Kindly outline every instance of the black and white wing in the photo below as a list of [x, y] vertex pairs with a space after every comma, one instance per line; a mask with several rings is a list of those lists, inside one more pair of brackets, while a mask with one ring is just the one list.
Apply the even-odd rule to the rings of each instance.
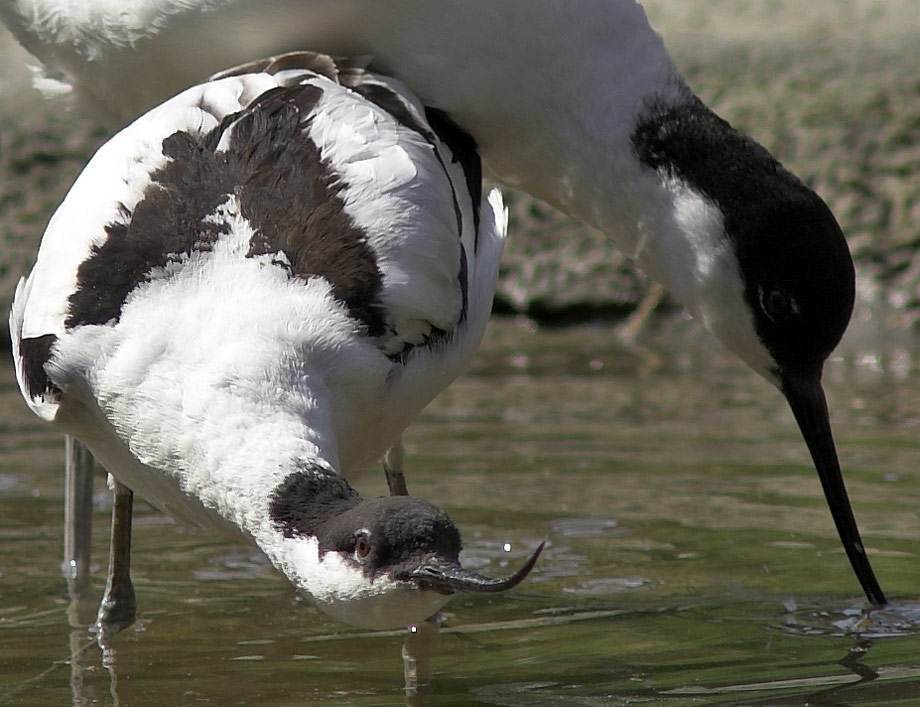
[[[71, 382], [66, 372], [81, 362], [53, 362], [61, 338], [87, 328], [116, 327], [126, 302], [143, 295], [145, 284], [167, 275], [178, 260], [209, 251], [227, 231], [234, 231], [246, 258], [265, 256], [295, 279], [323, 278], [365, 334], [395, 362], [428, 372], [433, 386], [447, 384], [478, 343], [489, 312], [505, 230], [503, 209], [497, 192], [481, 205], [479, 164], [474, 142], [437, 112], [428, 112], [399, 82], [367, 72], [354, 62], [337, 62], [325, 56], [301, 53], [242, 67], [186, 91], [138, 119], [98, 150], [48, 225], [33, 272], [18, 287], [10, 321], [20, 387], [35, 412], [50, 421], [55, 416], [61, 388]], [[411, 396], [432, 397], [427, 386], [416, 383]], [[98, 355], [87, 343], [86, 357]]]

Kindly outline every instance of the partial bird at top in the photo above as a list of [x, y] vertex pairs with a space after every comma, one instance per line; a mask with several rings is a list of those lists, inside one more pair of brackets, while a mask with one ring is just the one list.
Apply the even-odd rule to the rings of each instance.
[[607, 233], [620, 248], [663, 285], [725, 345], [785, 394], [808, 444], [845, 549], [867, 597], [875, 604], [886, 603], [859, 535], [840, 470], [821, 381], [823, 365], [847, 328], [855, 298], [854, 268], [844, 236], [825, 203], [763, 148], [714, 114], [690, 90], [635, 0], [501, 0], [397, 0], [381, 3], [370, 0], [162, 0], [126, 5], [115, 0], [4, 0], [0, 13], [24, 46], [72, 85], [77, 95], [119, 121], [223, 67], [262, 55], [300, 49], [369, 57], [371, 68], [402, 79], [427, 105], [441, 109], [478, 142], [485, 167], [501, 182], [520, 189]]

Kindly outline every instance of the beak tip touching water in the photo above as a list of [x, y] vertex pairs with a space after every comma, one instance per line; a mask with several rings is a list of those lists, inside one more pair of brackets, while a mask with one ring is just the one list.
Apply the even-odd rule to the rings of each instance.
[[803, 376], [781, 376], [781, 388], [791, 408], [811, 454], [838, 532], [851, 565], [869, 601], [876, 606], [887, 605], [887, 600], [876, 578], [864, 548], [846, 490], [830, 426], [828, 410], [819, 372], [815, 375]]

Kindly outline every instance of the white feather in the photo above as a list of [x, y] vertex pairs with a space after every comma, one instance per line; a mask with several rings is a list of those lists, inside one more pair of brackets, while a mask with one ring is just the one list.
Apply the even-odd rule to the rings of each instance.
[[[504, 0], [500, 1], [398, 0], [382, 4], [369, 0], [149, 0], [115, 15], [112, 0], [88, 0], [79, 10], [64, 0], [19, 0], [0, 11], [20, 41], [52, 69], [69, 76], [78, 95], [117, 122], [186, 84], [232, 64], [301, 47], [337, 55], [370, 55], [373, 68], [403, 81], [427, 105], [443, 109], [478, 141], [486, 168], [501, 182], [524, 190], [608, 234], [620, 249], [634, 257], [691, 311], [702, 312], [701, 289], [686, 285], [702, 274], [664, 262], [694, 249], [694, 235], [682, 229], [680, 193], [639, 161], [632, 141], [637, 119], [650, 106], [681, 106], [687, 99], [687, 87], [637, 0]], [[749, 332], [719, 330], [712, 317], [702, 322], [760, 372], [765, 352], [757, 339], [744, 338]], [[733, 299], [719, 317], [726, 322], [746, 305]], [[54, 23], [35, 19], [54, 15]], [[392, 270], [391, 281], [397, 283], [398, 269]]]
[[229, 66], [285, 51], [306, 49], [336, 56], [371, 55], [374, 69], [401, 79], [425, 104], [445, 110], [479, 142], [486, 165], [503, 182], [522, 189], [607, 232], [629, 251], [633, 232], [630, 186], [638, 172], [629, 139], [635, 114], [651, 99], [675, 100], [683, 83], [659, 36], [650, 27], [642, 6], [634, 0], [540, 0], [465, 1], [439, 0], [397, 0], [382, 4], [373, 0], [148, 0], [127, 5], [115, 0], [20, 0], [0, 5], [0, 14], [19, 40], [51, 69], [68, 76], [79, 96], [119, 125], [179, 90]]
[[[185, 521], [256, 542], [291, 579], [329, 611], [364, 626], [400, 625], [409, 612], [419, 621], [446, 599], [432, 592], [410, 592], [408, 602], [391, 598], [407, 589], [379, 580], [359, 591], [346, 581], [338, 591], [313, 556], [310, 566], [297, 565], [305, 550], [285, 538], [270, 519], [269, 507], [274, 489], [305, 461], [334, 473], [348, 474], [376, 460], [394, 442], [419, 411], [466, 366], [480, 340], [489, 315], [505, 233], [505, 214], [497, 191], [482, 209], [477, 248], [471, 197], [446, 145], [430, 142], [347, 89], [308, 72], [235, 76], [191, 88], [139, 119], [104, 145], [86, 168], [49, 224], [32, 274], [19, 285], [10, 320], [20, 386], [33, 411], [84, 442], [119, 481], [159, 507]], [[161, 145], [176, 130], [200, 136], [269, 88], [282, 84], [312, 83], [323, 89], [303, 137], [319, 143], [324, 161], [338, 170], [346, 187], [342, 194], [352, 220], [365, 229], [383, 275], [382, 304], [399, 340], [436, 326], [447, 334], [396, 359], [387, 355], [386, 342], [370, 337], [323, 277], [292, 278], [283, 252], [249, 256], [254, 231], [233, 192], [201, 224], [220, 225], [218, 238], [209, 247], [170, 257], [130, 291], [117, 319], [101, 324], [67, 324], [79, 265], [109, 237], [105, 224], [126, 219], [154, 185], [152, 175], [167, 164]], [[19, 354], [20, 341], [51, 334], [58, 338], [45, 370], [60, 399], [31, 398]], [[467, 311], [461, 319], [461, 242], [467, 259]], [[423, 322], [407, 334], [399, 332], [402, 320]], [[462, 224], [456, 218], [454, 192], [462, 206]]]

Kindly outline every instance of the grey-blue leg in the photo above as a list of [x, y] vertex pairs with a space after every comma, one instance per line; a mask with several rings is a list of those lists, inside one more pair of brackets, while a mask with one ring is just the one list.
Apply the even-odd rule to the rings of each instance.
[[65, 501], [64, 554], [62, 568], [68, 583], [68, 589], [72, 598], [78, 598], [85, 595], [90, 586], [90, 573], [94, 460], [89, 450], [79, 441], [69, 436], [65, 436]]
[[136, 598], [130, 575], [131, 531], [133, 504], [133, 492], [127, 487], [121, 484], [109, 475], [109, 482], [114, 494], [112, 514], [112, 527], [108, 574], [105, 592], [97, 614], [96, 627], [101, 639], [112, 635], [132, 624], [136, 616]]

